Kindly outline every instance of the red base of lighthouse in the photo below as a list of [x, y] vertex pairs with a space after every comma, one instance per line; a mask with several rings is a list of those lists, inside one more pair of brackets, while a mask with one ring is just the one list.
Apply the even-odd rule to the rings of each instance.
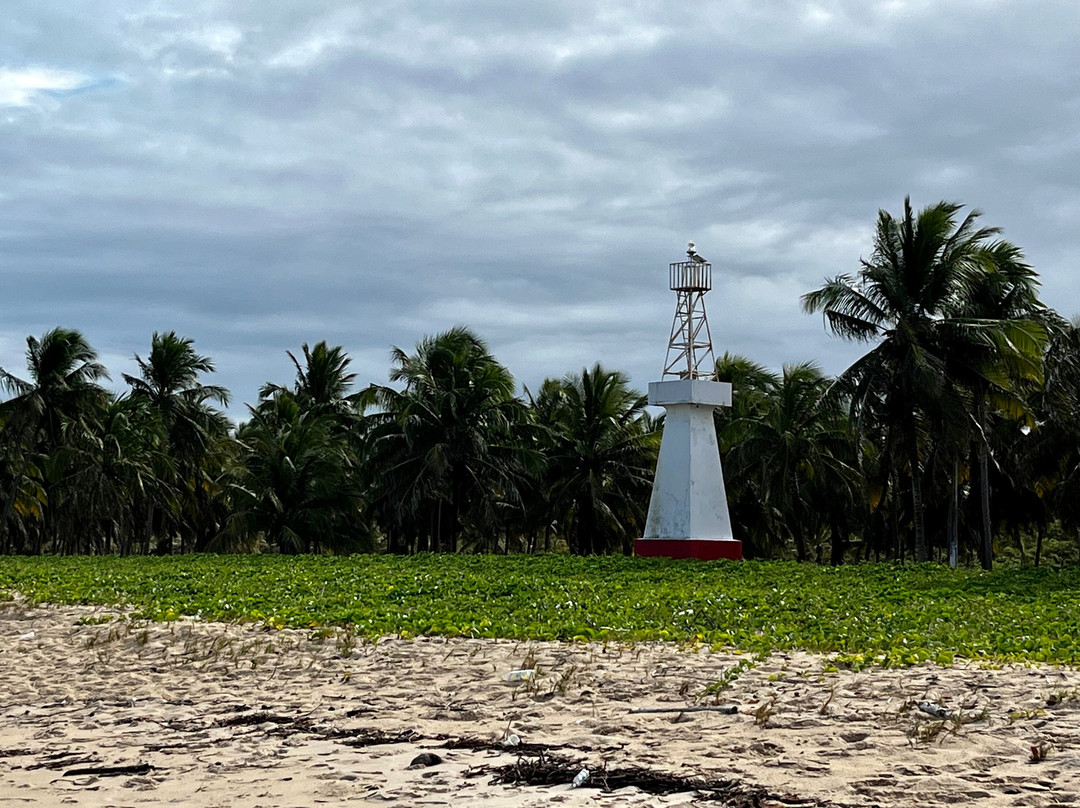
[[732, 560], [742, 560], [742, 541], [721, 539], [717, 540], [701, 539], [636, 539], [634, 553], [638, 557], [666, 557], [676, 559], [685, 559], [690, 558], [706, 561], [723, 559]]

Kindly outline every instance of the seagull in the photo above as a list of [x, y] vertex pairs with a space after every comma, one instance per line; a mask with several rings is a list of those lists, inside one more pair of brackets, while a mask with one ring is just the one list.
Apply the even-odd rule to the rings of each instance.
[[701, 264], [707, 263], [707, 260], [696, 252], [695, 242], [691, 241], [688, 244], [687, 254], [690, 258], [690, 260], [696, 263]]

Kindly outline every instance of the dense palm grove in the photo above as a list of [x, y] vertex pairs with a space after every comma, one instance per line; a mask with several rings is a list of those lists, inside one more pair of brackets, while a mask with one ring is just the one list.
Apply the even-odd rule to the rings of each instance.
[[[121, 395], [104, 388], [107, 372], [83, 333], [60, 327], [27, 341], [26, 374], [0, 369], [6, 400], [0, 404], [0, 553], [163, 553], [217, 551], [308, 553], [523, 552], [628, 553], [642, 532], [662, 426], [624, 374], [597, 365], [545, 383], [519, 397], [511, 374], [467, 327], [423, 338], [412, 353], [394, 348], [388, 383], [358, 388], [345, 349], [322, 342], [302, 347], [291, 384], [265, 384], [245, 423], [235, 426], [221, 413], [230, 393], [212, 384], [213, 362], [177, 333], [156, 333]], [[791, 364], [777, 374], [741, 356], [723, 355], [717, 374], [734, 385], [733, 407], [717, 411], [716, 422], [734, 528], [748, 554], [833, 562], [887, 558], [990, 564], [1002, 548], [1038, 565], [1047, 533], [1080, 541], [1080, 324], [1068, 322], [1037, 300], [1037, 277], [1017, 248], [948, 202], [914, 212], [906, 200], [901, 218], [880, 212], [872, 252], [854, 275], [839, 275], [802, 297], [805, 311], [819, 312], [837, 336], [867, 343], [867, 354], [837, 378], [826, 377], [813, 363]]]

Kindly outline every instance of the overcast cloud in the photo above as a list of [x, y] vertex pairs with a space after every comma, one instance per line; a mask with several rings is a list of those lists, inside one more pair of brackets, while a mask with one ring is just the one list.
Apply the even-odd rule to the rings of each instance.
[[480, 333], [520, 382], [530, 386], [597, 361], [627, 371], [641, 390], [661, 373], [674, 306], [666, 271], [692, 238], [714, 265], [715, 289], [706, 299], [715, 345], [769, 365], [812, 359], [836, 374], [863, 350], [826, 334], [821, 319], [800, 313], [799, 296], [835, 273], [856, 271], [879, 207], [899, 213], [906, 193], [918, 208], [947, 198], [984, 210], [984, 224], [1000, 226], [1042, 275], [1044, 301], [1068, 317], [1080, 311], [1080, 4], [1034, 0], [619, 2], [213, 2], [6, 0], [0, 33], [0, 366], [25, 376], [25, 337], [61, 325], [83, 330], [119, 383], [156, 331], [176, 330], [214, 358], [240, 418], [264, 381], [291, 382], [287, 351], [324, 339], [349, 351], [361, 384], [386, 381], [392, 344], [410, 350], [421, 337], [464, 323]]

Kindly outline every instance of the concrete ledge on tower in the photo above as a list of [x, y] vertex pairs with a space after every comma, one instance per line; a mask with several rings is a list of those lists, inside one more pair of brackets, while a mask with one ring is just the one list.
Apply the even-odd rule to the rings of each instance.
[[708, 561], [724, 559], [729, 560], [742, 560], [742, 541], [731, 539], [682, 539], [660, 538], [642, 538], [635, 541], [634, 555], [641, 557], [665, 557], [677, 559], [693, 559]]
[[649, 383], [649, 405], [662, 406], [673, 404], [695, 404], [715, 407], [731, 405], [731, 383], [700, 379], [676, 379]]

